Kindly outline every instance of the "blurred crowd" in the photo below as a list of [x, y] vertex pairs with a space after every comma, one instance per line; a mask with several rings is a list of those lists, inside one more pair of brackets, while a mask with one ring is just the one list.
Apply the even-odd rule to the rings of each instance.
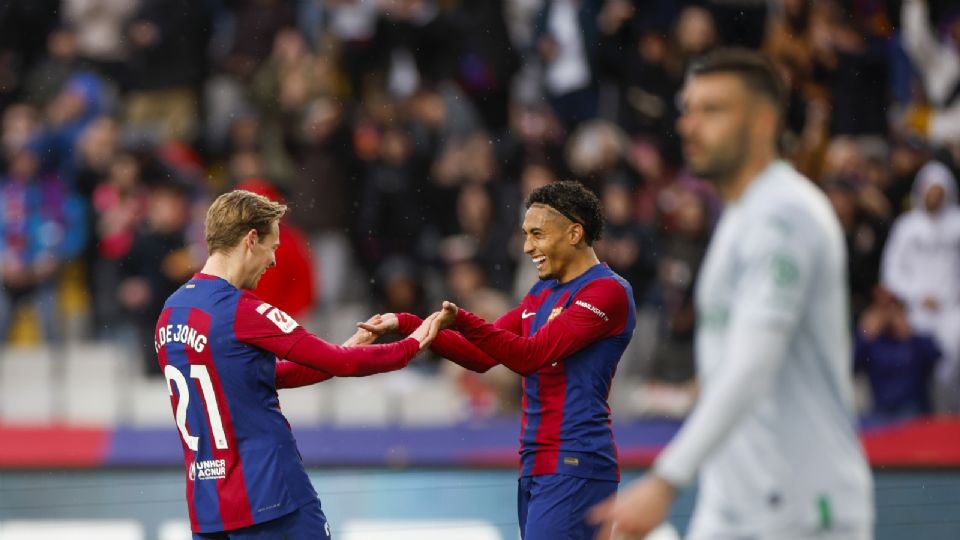
[[[699, 55], [723, 44], [763, 49], [776, 64], [790, 88], [782, 154], [826, 191], [843, 226], [848, 244], [856, 368], [871, 386], [871, 413], [893, 418], [960, 410], [960, 232], [956, 179], [960, 156], [960, 6], [948, 0], [7, 0], [0, 8], [0, 262], [0, 339], [16, 339], [17, 322], [29, 316], [41, 339], [58, 346], [76, 339], [127, 340], [142, 347], [144, 372], [155, 372], [151, 333], [163, 300], [204, 261], [203, 212], [214, 196], [242, 186], [291, 205], [281, 231], [280, 267], [266, 275], [257, 292], [304, 322], [337, 318], [345, 305], [360, 305], [363, 312], [409, 311], [422, 314], [447, 298], [492, 320], [514, 305], [536, 278], [517, 235], [526, 193], [556, 179], [578, 178], [601, 196], [608, 218], [598, 255], [633, 284], [640, 322], [618, 379], [637, 382], [627, 404], [638, 414], [682, 415], [693, 399], [693, 293], [696, 275], [722, 204], [710, 185], [686, 173], [674, 125], [685, 68]], [[451, 375], [470, 397], [475, 415], [490, 415], [516, 407], [515, 378], [496, 372], [484, 377], [457, 372]]]

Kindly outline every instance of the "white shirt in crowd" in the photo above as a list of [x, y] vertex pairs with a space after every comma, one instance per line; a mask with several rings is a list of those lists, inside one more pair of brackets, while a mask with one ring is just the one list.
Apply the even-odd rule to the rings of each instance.
[[556, 40], [558, 47], [558, 56], [546, 66], [545, 83], [549, 92], [554, 95], [562, 95], [586, 87], [590, 82], [590, 73], [583, 41], [583, 37], [578, 16], [578, 3], [573, 0], [554, 0], [550, 10], [547, 22], [548, 33]]
[[955, 94], [960, 83], [960, 45], [946, 37], [938, 39], [938, 32], [930, 23], [927, 0], [904, 0], [901, 11], [903, 48], [922, 79], [926, 95], [933, 108], [930, 121], [928, 136], [933, 143], [939, 144], [957, 139], [960, 135], [960, 98]]

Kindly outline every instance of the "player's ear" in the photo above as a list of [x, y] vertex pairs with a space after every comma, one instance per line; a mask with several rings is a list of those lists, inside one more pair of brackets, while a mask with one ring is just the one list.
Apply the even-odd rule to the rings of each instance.
[[585, 232], [582, 224], [578, 223], [573, 223], [568, 230], [568, 237], [571, 245], [577, 245], [583, 240], [585, 236]]
[[246, 247], [251, 248], [259, 242], [259, 236], [256, 229], [250, 229], [246, 234], [243, 239], [243, 243]]
[[754, 120], [754, 124], [760, 131], [760, 136], [765, 139], [771, 140], [775, 140], [779, 131], [780, 123], [780, 115], [773, 103], [769, 103], [764, 100], [757, 104], [757, 110]]

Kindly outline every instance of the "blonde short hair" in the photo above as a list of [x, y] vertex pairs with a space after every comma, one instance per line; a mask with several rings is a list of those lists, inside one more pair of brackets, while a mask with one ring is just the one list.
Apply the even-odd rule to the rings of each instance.
[[209, 255], [218, 252], [230, 252], [251, 229], [255, 229], [261, 239], [270, 233], [271, 224], [281, 219], [287, 211], [287, 205], [274, 202], [260, 195], [244, 190], [234, 190], [218, 197], [207, 211], [205, 227], [205, 236]]

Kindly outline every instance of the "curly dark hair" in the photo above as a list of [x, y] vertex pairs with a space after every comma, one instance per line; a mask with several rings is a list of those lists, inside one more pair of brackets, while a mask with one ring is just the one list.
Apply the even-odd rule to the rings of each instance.
[[591, 191], [578, 181], [558, 181], [543, 186], [533, 191], [525, 202], [525, 207], [529, 209], [534, 204], [542, 204], [552, 208], [572, 221], [581, 225], [584, 230], [584, 234], [587, 245], [591, 245], [601, 237], [604, 222], [602, 206], [597, 196]]

